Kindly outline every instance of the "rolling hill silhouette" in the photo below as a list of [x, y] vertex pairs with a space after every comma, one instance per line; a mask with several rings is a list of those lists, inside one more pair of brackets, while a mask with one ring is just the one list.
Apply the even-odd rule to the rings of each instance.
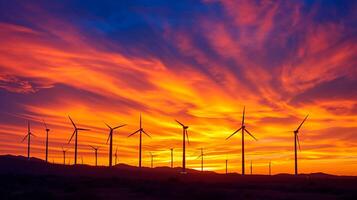
[[272, 176], [258, 175], [252, 175], [244, 176], [234, 173], [226, 175], [213, 172], [203, 172], [187, 169], [188, 174], [180, 174], [181, 168], [158, 167], [154, 168], [139, 168], [123, 164], [119, 164], [112, 167], [79, 165], [75, 166], [55, 164], [47, 164], [42, 160], [35, 158], [28, 159], [22, 156], [2, 155], [0, 159], [0, 199], [7, 199], [241, 199], [341, 199], [357, 199], [357, 177], [341, 176], [335, 176], [322, 173], [306, 174], [295, 176], [287, 174], [280, 174]]

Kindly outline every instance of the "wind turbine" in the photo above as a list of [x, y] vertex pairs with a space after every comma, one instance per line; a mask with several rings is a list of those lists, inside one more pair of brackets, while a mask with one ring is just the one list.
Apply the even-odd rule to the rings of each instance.
[[199, 149], [201, 150], [201, 154], [195, 159], [201, 158], [201, 172], [203, 172], [203, 159], [205, 158], [203, 158], [205, 154], [203, 152], [203, 148]]
[[299, 147], [300, 152], [301, 150], [299, 140], [298, 134], [301, 127], [308, 117], [310, 115], [307, 115], [301, 123], [296, 130], [292, 131], [294, 132], [294, 145], [295, 161], [295, 175], [298, 175], [298, 168], [297, 153], [297, 143]]
[[170, 149], [171, 153], [171, 168], [173, 168], [173, 148]]
[[45, 125], [46, 137], [46, 151], [45, 149], [46, 153], [45, 160], [47, 164], [48, 158], [48, 134], [50, 130], [47, 126], [47, 125], [43, 119], [44, 127]]
[[151, 168], [153, 168], [153, 165], [154, 157], [156, 157], [156, 155], [154, 155], [150, 152], [149, 152], [151, 159]]
[[28, 139], [27, 150], [27, 155], [29, 161], [30, 159], [30, 144], [31, 136], [33, 136], [37, 137], [31, 132], [30, 127], [30, 123], [28, 120], [28, 131], [24, 138], [23, 137], [22, 143], [26, 138]]
[[83, 165], [84, 164], [83, 157], [82, 155], [81, 157], [81, 164]]
[[141, 168], [141, 164], [142, 150], [142, 133], [143, 133], [149, 137], [151, 138], [151, 136], [145, 132], [143, 128], [142, 127], [142, 118], [140, 113], [140, 128], [136, 131], [128, 136], [129, 137], [130, 137], [136, 134], [137, 133], [139, 133], [139, 168]]
[[108, 138], [106, 143], [107, 145], [109, 140], [109, 167], [113, 166], [112, 165], [112, 152], [113, 140], [113, 136], [114, 130], [119, 128], [125, 126], [125, 124], [123, 125], [117, 126], [113, 128], [107, 124], [105, 123], [106, 125], [110, 130]]
[[74, 155], [75, 153], [74, 160], [74, 165], [78, 164], [77, 163], [77, 143], [78, 135], [78, 131], [88, 131], [91, 129], [78, 128], [71, 118], [72, 117], [68, 116], [74, 128], [74, 131], [68, 143], [68, 145], [71, 141], [74, 135], [75, 137], [75, 150]]
[[97, 161], [98, 151], [99, 147], [90, 146], [95, 152], [95, 166], [97, 166]]
[[66, 159], [66, 153], [68, 149], [65, 150], [62, 146], [63, 160], [63, 165], [67, 164], [65, 163]]
[[242, 138], [242, 175], [245, 175], [245, 159], [244, 155], [245, 157], [244, 150], [244, 133], [246, 133], [250, 135], [253, 139], [257, 141], [257, 140], [246, 128], [244, 120], [245, 120], [245, 105], [243, 111], [242, 123], [241, 127], [228, 137], [225, 139], [227, 140], [241, 130]]
[[115, 161], [115, 165], [117, 165], [117, 155], [118, 157], [117, 152], [117, 147], [116, 145], [115, 155], [114, 153]]
[[189, 139], [187, 129], [190, 127], [186, 126], [177, 120], [175, 120], [176, 122], [182, 126], [183, 130], [183, 150], [182, 165], [182, 173], [186, 173], [186, 161], [185, 146], [186, 145], [185, 138], [187, 138], [187, 142], [189, 145]]

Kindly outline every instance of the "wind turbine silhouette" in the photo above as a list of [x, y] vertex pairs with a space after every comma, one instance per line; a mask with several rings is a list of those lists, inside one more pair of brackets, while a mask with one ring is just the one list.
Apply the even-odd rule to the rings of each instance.
[[111, 168], [112, 164], [112, 154], [113, 138], [114, 130], [119, 128], [125, 126], [126, 124], [118, 126], [117, 126], [113, 128], [107, 124], [105, 123], [106, 125], [110, 130], [108, 138], [106, 143], [107, 145], [109, 140], [109, 165]]
[[153, 165], [154, 157], [156, 157], [156, 155], [153, 155], [150, 151], [149, 153], [151, 157], [151, 168], [153, 168]]
[[139, 133], [139, 168], [141, 168], [142, 152], [142, 133], [143, 133], [149, 137], [150, 139], [151, 137], [151, 136], [145, 132], [143, 128], [142, 127], [142, 118], [140, 113], [140, 128], [136, 131], [128, 136], [129, 137], [130, 137], [136, 134], [137, 133]]
[[184, 124], [180, 122], [177, 120], [175, 120], [176, 122], [182, 126], [183, 130], [183, 150], [182, 165], [182, 173], [186, 174], [186, 161], [185, 146], [186, 145], [185, 138], [187, 138], [187, 142], [189, 145], [189, 139], [187, 130], [189, 127], [184, 125]]
[[90, 145], [90, 146], [95, 152], [95, 166], [97, 166], [97, 161], [98, 151], [99, 147], [95, 147]]
[[68, 149], [65, 150], [62, 145], [63, 160], [63, 165], [66, 165], [65, 160], [66, 162], [66, 153]]
[[171, 153], [171, 168], [173, 168], [173, 148], [170, 149]]
[[297, 151], [297, 143], [299, 147], [300, 152], [301, 150], [298, 134], [300, 129], [308, 117], [310, 115], [307, 115], [301, 123], [296, 130], [292, 131], [294, 132], [294, 145], [295, 161], [295, 175], [298, 175], [298, 168]]
[[242, 130], [242, 160], [242, 175], [245, 175], [245, 159], [244, 155], [245, 157], [244, 150], [244, 134], [245, 132], [250, 135], [253, 139], [257, 141], [257, 139], [246, 129], [245, 124], [245, 107], [244, 105], [243, 112], [242, 123], [241, 127], [228, 137], [225, 139], [227, 140], [241, 130]]
[[46, 147], [45, 154], [46, 152], [45, 160], [47, 164], [48, 161], [48, 135], [50, 130], [47, 126], [47, 125], [43, 119], [43, 123], [45, 127], [46, 135]]
[[75, 137], [75, 150], [74, 155], [75, 153], [74, 160], [74, 165], [78, 164], [77, 163], [77, 147], [78, 131], [88, 131], [91, 129], [78, 128], [71, 118], [72, 117], [68, 116], [74, 128], [74, 131], [68, 143], [68, 145], [71, 141], [74, 135]]
[[30, 123], [28, 120], [28, 131], [27, 133], [21, 142], [23, 142], [26, 138], [28, 139], [27, 150], [27, 155], [29, 161], [30, 159], [30, 144], [31, 136], [37, 137], [31, 132], [30, 127]]
[[118, 147], [116, 145], [115, 155], [114, 153], [115, 161], [115, 165], [117, 165], [117, 155], [118, 157], [117, 153], [117, 149]]
[[199, 149], [201, 150], [201, 154], [195, 159], [201, 158], [201, 172], [203, 172], [203, 159], [205, 158], [203, 158], [205, 154], [203, 152], [203, 148]]

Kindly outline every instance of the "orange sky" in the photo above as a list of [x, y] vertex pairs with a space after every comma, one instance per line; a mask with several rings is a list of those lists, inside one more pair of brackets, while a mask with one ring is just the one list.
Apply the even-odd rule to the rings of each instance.
[[[243, 106], [246, 106], [246, 126], [259, 140], [246, 137], [246, 172], [251, 160], [254, 165], [254, 173], [268, 174], [268, 161], [272, 161], [272, 173], [293, 173], [293, 133], [306, 114], [311, 115], [300, 131], [299, 173], [322, 172], [343, 175], [357, 175], [357, 93], [357, 80], [356, 61], [357, 45], [356, 28], [350, 25], [356, 22], [356, 15], [348, 13], [340, 17], [340, 12], [318, 4], [311, 5], [286, 3], [254, 3], [245, 0], [236, 5], [229, 1], [204, 1], [199, 4], [208, 9], [206, 15], [194, 10], [188, 13], [192, 22], [180, 21], [185, 13], [155, 16], [150, 9], [134, 9], [135, 17], [143, 15], [141, 24], [108, 31], [103, 25], [114, 26], [111, 21], [78, 15], [75, 21], [62, 7], [52, 12], [48, 5], [22, 5], [17, 14], [0, 14], [0, 120], [0, 154], [26, 155], [26, 144], [20, 142], [25, 134], [27, 121], [30, 119], [35, 136], [32, 143], [32, 156], [44, 159], [45, 130], [41, 122], [43, 118], [51, 129], [49, 161], [62, 162], [61, 147], [69, 148], [68, 158], [73, 163], [73, 143], [67, 144], [73, 130], [68, 115], [80, 126], [92, 131], [79, 133], [79, 157], [83, 157], [85, 164], [94, 164], [94, 152], [89, 145], [99, 146], [99, 165], [108, 165], [108, 147], [105, 143], [109, 132], [104, 122], [113, 126], [129, 124], [115, 132], [114, 143], [118, 148], [119, 162], [136, 166], [138, 162], [138, 136], [127, 138], [129, 134], [138, 129], [140, 112], [143, 117], [143, 127], [153, 138], [143, 138], [143, 166], [150, 166], [149, 152], [156, 154], [154, 166], [170, 166], [170, 148], [174, 148], [174, 166], [181, 166], [182, 154], [182, 129], [174, 120], [178, 120], [189, 126], [190, 143], [187, 148], [187, 167], [200, 170], [200, 148], [205, 148], [205, 169], [224, 173], [225, 159], [229, 159], [229, 172], [241, 172], [241, 135], [237, 134], [229, 140], [224, 140], [240, 126]], [[319, 19], [323, 12], [334, 13], [334, 17]], [[217, 5], [222, 16], [214, 12]], [[171, 18], [178, 19], [174, 24]], [[116, 22], [121, 25], [126, 21]]]

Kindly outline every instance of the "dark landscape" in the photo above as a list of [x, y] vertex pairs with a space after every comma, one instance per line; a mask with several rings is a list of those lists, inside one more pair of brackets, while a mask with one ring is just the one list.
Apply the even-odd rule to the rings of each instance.
[[0, 165], [1, 183], [0, 187], [1, 199], [305, 199], [357, 199], [357, 177], [328, 175], [323, 173], [294, 175], [282, 174], [270, 176], [262, 175], [249, 175], [243, 176], [233, 173], [227, 175], [210, 172], [201, 172], [188, 169], [188, 174], [180, 174], [181, 168], [158, 167], [153, 169], [149, 168], [141, 168], [119, 164], [112, 168], [87, 166], [88, 165], [66, 166], [58, 164], [47, 164], [41, 160], [33, 158], [29, 161], [24, 157], [20, 156], [2, 155], [0, 159]]

